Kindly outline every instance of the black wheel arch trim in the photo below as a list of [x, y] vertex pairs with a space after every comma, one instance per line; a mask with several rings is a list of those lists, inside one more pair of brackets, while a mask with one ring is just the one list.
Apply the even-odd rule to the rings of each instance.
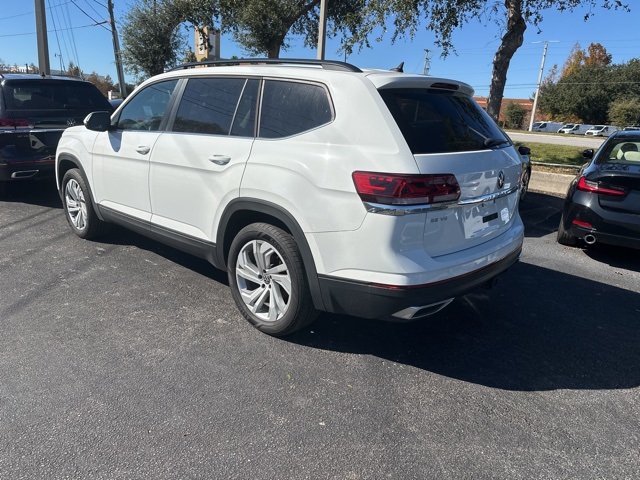
[[[99, 209], [93, 193], [92, 188], [85, 170], [81, 162], [73, 155], [63, 153], [59, 155], [55, 168], [57, 174], [59, 174], [59, 169], [61, 161], [68, 161], [75, 165], [75, 168], [79, 169], [89, 193], [93, 208], [96, 214], [101, 221], [106, 221]], [[63, 199], [64, 192], [62, 190], [63, 175], [58, 175], [58, 178], [61, 183], [57, 185], [60, 198]]]
[[224, 210], [218, 226], [216, 242], [216, 261], [214, 265], [218, 268], [226, 270], [226, 262], [232, 238], [227, 238], [227, 230], [230, 223], [235, 214], [243, 212], [263, 214], [275, 218], [287, 227], [297, 244], [301, 254], [307, 279], [315, 308], [319, 310], [326, 310], [324, 305], [323, 296], [313, 256], [305, 235], [297, 221], [290, 213], [280, 206], [271, 202], [259, 199], [242, 198], [231, 201]]

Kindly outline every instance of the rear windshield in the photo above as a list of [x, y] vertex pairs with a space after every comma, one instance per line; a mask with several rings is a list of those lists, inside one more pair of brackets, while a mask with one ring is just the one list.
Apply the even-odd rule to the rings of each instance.
[[472, 98], [438, 90], [426, 89], [382, 89], [380, 93], [403, 134], [412, 152], [418, 154], [484, 150], [500, 145], [510, 145], [510, 141], [495, 123]]
[[48, 110], [77, 109], [114, 111], [107, 100], [94, 85], [80, 81], [54, 82], [39, 81], [37, 82], [13, 82], [5, 84], [3, 90], [5, 103], [7, 110]]
[[626, 164], [640, 165], [640, 138], [626, 138], [622, 136], [613, 138], [612, 140], [603, 145], [603, 149], [599, 153], [597, 159], [597, 163]]

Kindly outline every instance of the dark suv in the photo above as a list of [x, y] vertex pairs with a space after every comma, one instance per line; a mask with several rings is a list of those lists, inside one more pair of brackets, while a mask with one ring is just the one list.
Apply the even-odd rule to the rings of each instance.
[[4, 192], [8, 182], [26, 179], [54, 178], [55, 151], [62, 133], [67, 127], [82, 123], [84, 118], [91, 112], [100, 110], [112, 112], [113, 108], [107, 100], [93, 84], [73, 77], [43, 76], [32, 74], [0, 74], [0, 193]]

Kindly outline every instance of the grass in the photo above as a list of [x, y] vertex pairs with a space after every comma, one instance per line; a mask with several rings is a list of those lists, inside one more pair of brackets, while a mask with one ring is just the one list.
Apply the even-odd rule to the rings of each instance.
[[525, 145], [531, 149], [530, 159], [534, 162], [567, 165], [580, 166], [588, 161], [581, 155], [585, 148], [572, 146], [533, 142], [514, 142], [516, 146]]

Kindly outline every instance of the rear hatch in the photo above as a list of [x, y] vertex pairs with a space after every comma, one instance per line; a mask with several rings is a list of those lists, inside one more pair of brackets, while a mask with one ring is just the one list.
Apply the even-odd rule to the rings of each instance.
[[507, 136], [470, 96], [470, 87], [457, 83], [435, 79], [423, 88], [414, 84], [409, 87], [400, 88], [392, 84], [379, 89], [380, 94], [391, 112], [415, 158], [420, 174], [454, 174], [461, 192], [458, 201], [451, 204], [433, 205], [426, 215], [423, 237], [424, 250], [433, 258], [476, 246], [495, 238], [508, 230], [517, 212], [519, 196], [519, 181], [522, 169], [522, 160]]
[[113, 108], [96, 87], [89, 83], [75, 80], [31, 79], [4, 81], [2, 90], [3, 100], [2, 118], [0, 118], [0, 150], [5, 160], [13, 157], [42, 158], [55, 155], [56, 147], [64, 129], [74, 125], [81, 125], [85, 117], [93, 111], [102, 110], [112, 112]]

